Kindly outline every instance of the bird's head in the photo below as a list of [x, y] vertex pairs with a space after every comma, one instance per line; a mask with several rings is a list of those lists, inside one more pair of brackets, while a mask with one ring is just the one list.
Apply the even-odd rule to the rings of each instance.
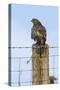
[[40, 21], [38, 19], [34, 18], [30, 21], [35, 25], [38, 25], [36, 24], [41, 25], [42, 25]]

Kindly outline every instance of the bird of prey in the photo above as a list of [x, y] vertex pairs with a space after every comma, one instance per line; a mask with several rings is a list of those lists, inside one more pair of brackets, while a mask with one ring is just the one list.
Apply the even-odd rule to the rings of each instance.
[[45, 28], [38, 19], [34, 18], [30, 21], [34, 24], [33, 25], [31, 32], [31, 38], [35, 40], [34, 41], [38, 42], [36, 43], [37, 47], [36, 45], [37, 51], [37, 53], [40, 53], [40, 58], [43, 51], [44, 51], [44, 47], [43, 46], [45, 45], [46, 39], [46, 34], [47, 36], [46, 31], [46, 29]]
[[38, 44], [43, 45], [45, 44], [46, 38], [46, 29], [45, 28], [38, 19], [34, 18], [30, 21], [34, 24], [33, 25], [31, 32], [31, 38], [35, 40], [33, 41], [36, 41]]

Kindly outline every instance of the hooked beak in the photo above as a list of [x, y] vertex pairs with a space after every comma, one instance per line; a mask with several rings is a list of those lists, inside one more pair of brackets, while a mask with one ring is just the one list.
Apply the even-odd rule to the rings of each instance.
[[32, 20], [31, 21], [32, 23]]

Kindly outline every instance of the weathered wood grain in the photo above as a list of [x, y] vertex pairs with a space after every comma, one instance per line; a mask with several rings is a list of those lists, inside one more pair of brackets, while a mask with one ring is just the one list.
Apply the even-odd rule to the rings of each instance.
[[36, 44], [33, 44], [32, 47], [32, 83], [33, 85], [44, 84], [48, 84], [49, 82], [49, 48], [48, 44], [45, 44], [43, 49], [40, 49], [43, 50], [43, 52], [41, 51], [41, 57], [39, 52], [38, 54], [37, 51]]

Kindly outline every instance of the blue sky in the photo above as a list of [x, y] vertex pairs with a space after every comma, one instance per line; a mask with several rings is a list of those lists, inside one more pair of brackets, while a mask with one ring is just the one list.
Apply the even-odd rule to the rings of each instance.
[[57, 46], [58, 42], [58, 8], [57, 7], [49, 6], [39, 6], [33, 5], [35, 6], [31, 5], [20, 5], [14, 4], [16, 5], [12, 5], [12, 16], [11, 23], [12, 21], [11, 25], [12, 23], [13, 40], [12, 38], [13, 41], [12, 42], [14, 43], [14, 47], [15, 45], [22, 46], [20, 45], [27, 46], [31, 46], [34, 41], [31, 39], [31, 31], [32, 25], [31, 20], [32, 18], [36, 18], [39, 19], [46, 28], [47, 34], [47, 42], [49, 45], [50, 46]]
[[[58, 46], [58, 7], [50, 6], [42, 6], [38, 5], [40, 6], [34, 5], [27, 5], [13, 4], [12, 6], [11, 17], [12, 15], [11, 22], [11, 46], [21, 46], [21, 47], [25, 46], [23, 47], [27, 46], [32, 47], [32, 44], [35, 43], [31, 38], [31, 32], [32, 24], [31, 22], [32, 18], [36, 18], [40, 20], [42, 24], [46, 27], [47, 35], [47, 39], [46, 44], [47, 42], [49, 46]], [[12, 59], [12, 70], [27, 70], [32, 69], [32, 64], [31, 60], [29, 64], [26, 64], [27, 60], [27, 59], [20, 60], [18, 59], [19, 60]], [[15, 56], [19, 57], [21, 56], [21, 57], [25, 56], [30, 57], [32, 55], [31, 48], [29, 49], [21, 49], [23, 50], [19, 49], [18, 50], [16, 49], [12, 50], [12, 57], [17, 57]], [[23, 72], [22, 71], [22, 75], [20, 72], [21, 76], [20, 81], [25, 81], [25, 83], [27, 79], [29, 82], [29, 80], [32, 81], [32, 72], [27, 72], [29, 73]], [[12, 81], [16, 82], [16, 81], [18, 82], [19, 73], [12, 73]], [[50, 58], [50, 62], [49, 67], [52, 67], [53, 69], [53, 62], [54, 64], [53, 59], [55, 58]], [[55, 59], [55, 63], [57, 67], [58, 65], [57, 60], [57, 56]], [[53, 75], [53, 71], [50, 71], [50, 75]], [[57, 78], [57, 75], [56, 70], [54, 74]], [[28, 84], [26, 85], [31, 85], [31, 83], [27, 83], [24, 85]], [[51, 50], [50, 53], [52, 52], [52, 54], [56, 53], [55, 52], [54, 50], [53, 53]], [[19, 67], [19, 63], [20, 61], [20, 65]], [[21, 85], [23, 85], [22, 82]], [[27, 73], [27, 78], [26, 76]]]

